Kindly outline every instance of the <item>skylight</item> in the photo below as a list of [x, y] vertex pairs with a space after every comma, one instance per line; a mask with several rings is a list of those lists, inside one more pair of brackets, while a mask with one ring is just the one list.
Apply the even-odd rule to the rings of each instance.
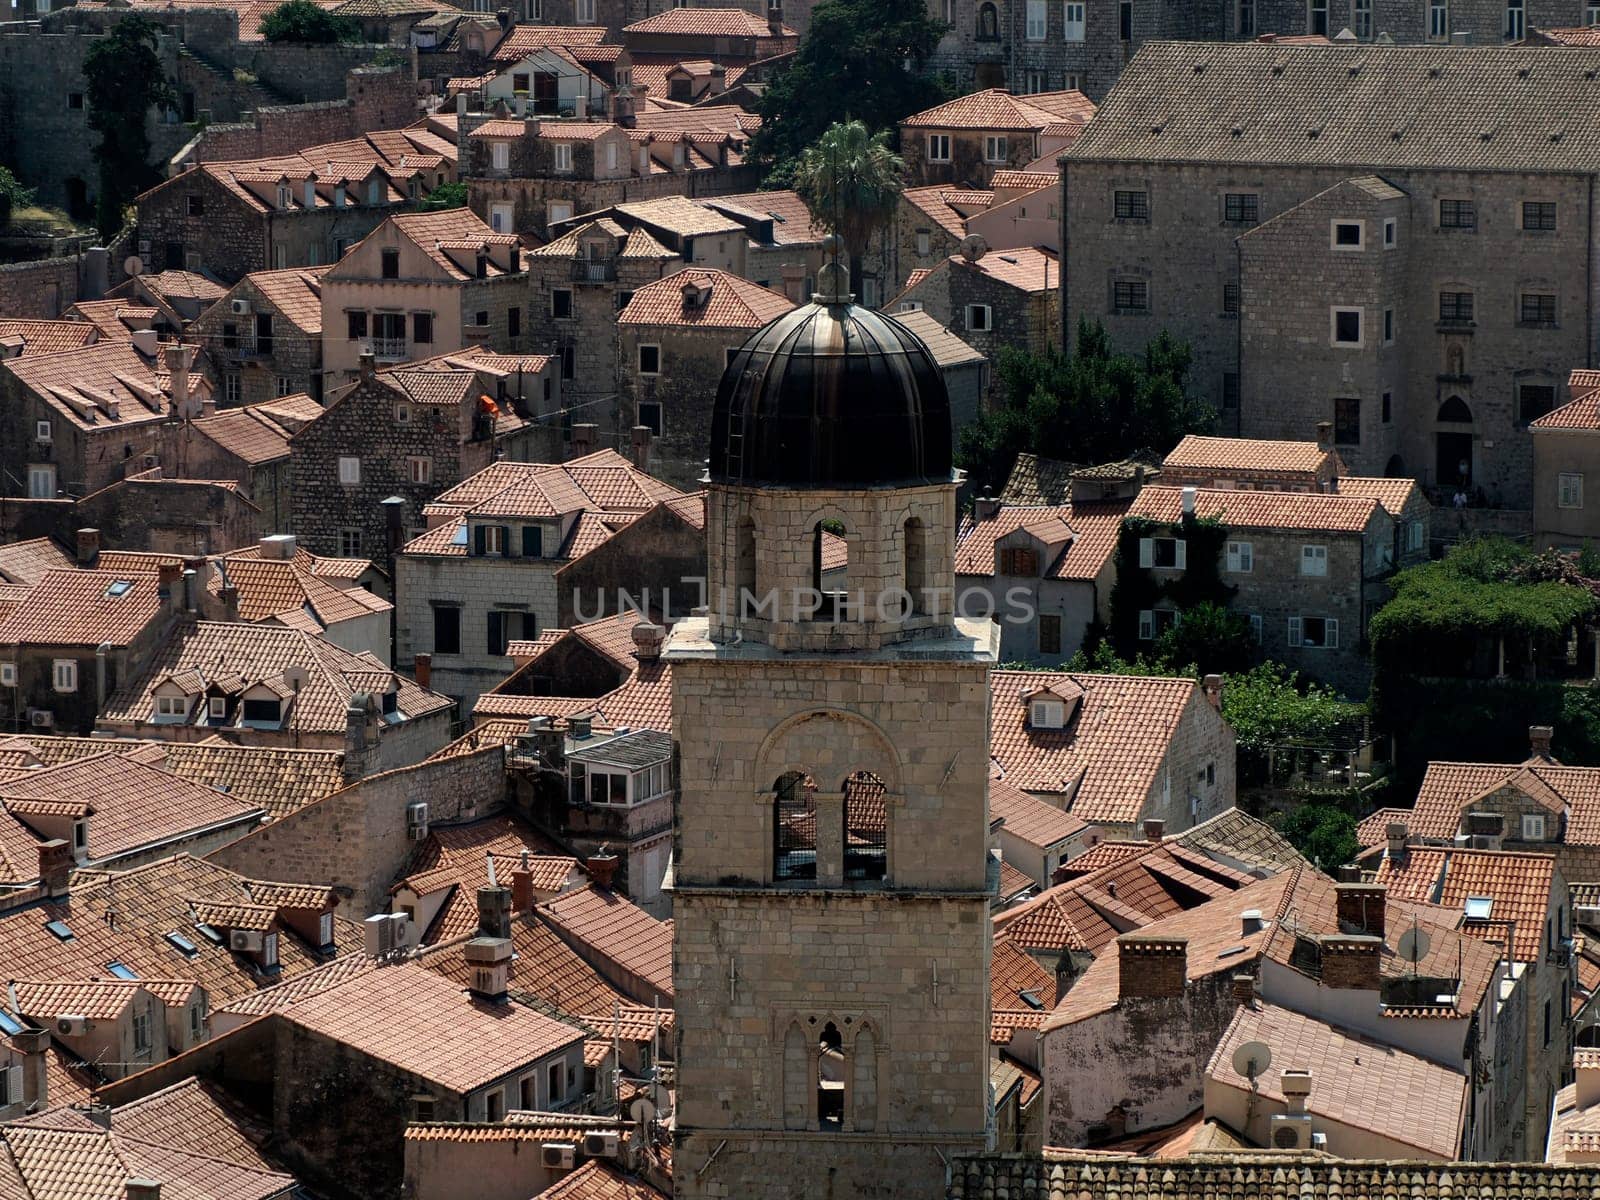
[[4, 1009], [0, 1009], [0, 1031], [10, 1036], [23, 1032], [25, 1026]]
[[468, 527], [464, 523], [455, 530], [451, 540], [451, 545], [456, 546], [466, 546], [468, 543]]
[[135, 972], [120, 961], [113, 960], [105, 965], [107, 970], [114, 978], [125, 980], [135, 980], [139, 978]]
[[196, 923], [195, 927], [198, 932], [208, 940], [218, 945], [222, 944], [224, 940], [222, 934], [211, 925], [204, 923]]
[[50, 920], [45, 923], [45, 929], [58, 939], [64, 941], [73, 940], [74, 936], [72, 932], [65, 922], [58, 920]]
[[172, 931], [163, 935], [166, 941], [186, 957], [191, 959], [198, 956], [198, 947], [187, 937], [176, 931]]
[[105, 594], [109, 598], [120, 598], [132, 590], [133, 582], [125, 580], [116, 580], [108, 587]]
[[1493, 901], [1492, 897], [1468, 897], [1465, 902], [1465, 917], [1469, 920], [1476, 920], [1485, 921], [1490, 918]]

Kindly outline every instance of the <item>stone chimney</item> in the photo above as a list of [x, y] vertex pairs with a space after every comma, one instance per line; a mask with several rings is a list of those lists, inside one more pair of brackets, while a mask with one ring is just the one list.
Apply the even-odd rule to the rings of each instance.
[[571, 444], [571, 457], [576, 458], [585, 456], [593, 452], [595, 448], [595, 442], [598, 426], [592, 423], [576, 423], [571, 428], [572, 435]]
[[631, 434], [631, 459], [635, 467], [642, 472], [648, 472], [652, 445], [652, 432], [648, 426], [640, 424], [632, 427]]
[[58, 898], [68, 895], [71, 870], [76, 864], [75, 854], [71, 843], [65, 839], [55, 838], [38, 845], [38, 870], [41, 890], [47, 898]]
[[1367, 935], [1329, 934], [1320, 938], [1321, 981], [1325, 987], [1344, 989], [1378, 990], [1380, 981], [1380, 963], [1383, 943], [1380, 938]]
[[509, 983], [509, 970], [513, 954], [513, 944], [509, 937], [478, 936], [468, 940], [463, 947], [463, 956], [469, 971], [469, 990], [475, 998], [496, 1003], [506, 1000]]
[[997, 515], [1001, 506], [1001, 502], [991, 495], [985, 495], [976, 499], [974, 503], [974, 515], [976, 519], [981, 521], [990, 519]]
[[165, 346], [164, 352], [165, 362], [170, 379], [172, 412], [180, 416], [193, 415], [190, 410], [190, 369], [195, 353], [195, 347], [181, 343], [170, 343]]
[[358, 377], [363, 381], [371, 380], [375, 373], [375, 353], [369, 345], [361, 351], [358, 360]]
[[634, 645], [634, 655], [637, 660], [642, 662], [659, 660], [667, 631], [663, 627], [648, 621], [641, 621], [632, 628], [632, 638]]
[[415, 683], [420, 687], [427, 689], [431, 688], [431, 653], [418, 653], [414, 657], [413, 666]]
[[501, 939], [510, 937], [510, 921], [513, 902], [512, 890], [493, 884], [477, 888], [478, 933], [479, 937]]
[[1584, 1109], [1600, 1103], [1600, 1049], [1590, 1049], [1580, 1048], [1575, 1052], [1574, 1067], [1576, 1094], [1575, 1099], [1577, 1108]]
[[783, 284], [782, 289], [787, 298], [797, 306], [807, 302], [804, 294], [805, 266], [799, 263], [788, 263], [781, 267]]
[[568, 716], [568, 733], [575, 740], [583, 740], [591, 736], [593, 716], [593, 712], [584, 712]]
[[125, 1200], [161, 1200], [163, 1186], [161, 1182], [143, 1178], [137, 1179], [130, 1178], [125, 1183]]
[[1280, 1082], [1288, 1114], [1294, 1116], [1304, 1116], [1307, 1110], [1307, 1102], [1312, 1086], [1312, 1071], [1300, 1069], [1284, 1069], [1281, 1073]]
[[1546, 761], [1552, 761], [1552, 751], [1553, 726], [1532, 725], [1528, 729], [1531, 757]]
[[608, 890], [612, 888], [619, 857], [609, 851], [608, 847], [603, 845], [597, 852], [589, 857], [585, 865], [596, 886]]
[[767, 14], [769, 33], [772, 37], [783, 37], [783, 10], [780, 0], [773, 0], [769, 3]]
[[1386, 930], [1386, 886], [1379, 884], [1356, 882], [1336, 883], [1336, 907], [1338, 924], [1341, 932], [1369, 935], [1383, 940]]
[[1144, 998], [1179, 998], [1184, 994], [1186, 977], [1187, 939], [1125, 934], [1117, 939], [1119, 958], [1119, 997], [1123, 999]]
[[522, 913], [530, 910], [534, 902], [533, 876], [529, 863], [529, 854], [523, 850], [520, 865], [512, 871], [511, 905], [513, 913]]
[[46, 1053], [52, 1041], [48, 1030], [28, 1028], [12, 1036], [12, 1044], [22, 1057], [22, 1101], [32, 1110], [37, 1111], [48, 1107], [48, 1074]]
[[76, 530], [76, 559], [79, 565], [87, 567], [95, 563], [100, 552], [100, 530], [86, 527]]
[[1220, 713], [1222, 709], [1223, 676], [1219, 674], [1209, 674], [1204, 676], [1201, 682], [1203, 693], [1207, 701], [1213, 709]]
[[1398, 866], [1403, 866], [1408, 860], [1408, 826], [1403, 822], [1389, 822], [1386, 827], [1387, 851], [1388, 858]]
[[1265, 927], [1265, 921], [1261, 910], [1253, 908], [1242, 911], [1240, 918], [1240, 927], [1242, 936], [1251, 936], [1262, 931]]
[[1160, 843], [1164, 837], [1164, 820], [1152, 818], [1143, 820], [1143, 828], [1145, 840], [1152, 843]]
[[181, 610], [183, 600], [182, 590], [183, 568], [181, 564], [162, 563], [157, 566], [158, 597], [164, 602], [168, 612], [175, 613]]
[[1253, 1007], [1255, 999], [1255, 977], [1247, 973], [1236, 973], [1231, 978], [1231, 991], [1233, 998], [1237, 1004], [1248, 1007]]
[[1333, 448], [1333, 433], [1334, 427], [1332, 422], [1324, 420], [1316, 423], [1316, 441], [1319, 449], [1332, 452]]
[[613, 123], [622, 128], [632, 128], [636, 125], [635, 108], [635, 99], [632, 87], [624, 86], [617, 89], [612, 99]]
[[375, 704], [370, 694], [356, 693], [347, 706], [344, 756], [341, 773], [346, 782], [352, 782], [371, 773], [378, 753], [378, 732], [375, 719]]

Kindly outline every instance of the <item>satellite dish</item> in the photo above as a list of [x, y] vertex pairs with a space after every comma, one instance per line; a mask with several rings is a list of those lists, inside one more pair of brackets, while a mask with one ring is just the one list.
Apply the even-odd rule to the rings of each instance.
[[1270, 1066], [1272, 1059], [1271, 1050], [1264, 1042], [1252, 1041], [1240, 1045], [1232, 1055], [1231, 1063], [1236, 1073], [1253, 1081], [1258, 1077]]
[[297, 693], [305, 687], [310, 676], [304, 667], [297, 665], [292, 665], [283, 670], [283, 678], [293, 691]]
[[629, 1108], [629, 1114], [632, 1120], [639, 1126], [644, 1126], [654, 1119], [658, 1108], [648, 1096], [640, 1095], [631, 1102]]
[[980, 234], [969, 234], [961, 240], [959, 247], [960, 253], [965, 260], [971, 262], [977, 262], [988, 252], [988, 246], [986, 241]]
[[1428, 934], [1414, 925], [1402, 934], [1398, 940], [1397, 949], [1400, 956], [1412, 964], [1413, 968], [1428, 953], [1431, 943]]
[[138, 276], [142, 274], [144, 270], [144, 265], [141, 258], [137, 255], [130, 255], [124, 260], [123, 269], [126, 275], [131, 276]]

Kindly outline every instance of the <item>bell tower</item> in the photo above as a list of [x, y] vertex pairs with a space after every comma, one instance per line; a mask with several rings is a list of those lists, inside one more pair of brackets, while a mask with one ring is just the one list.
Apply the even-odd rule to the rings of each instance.
[[988, 1148], [990, 901], [995, 882], [988, 852], [988, 674], [998, 651], [998, 625], [954, 616], [956, 490], [949, 405], [942, 378], [924, 344], [891, 317], [850, 304], [840, 267], [823, 269], [819, 296], [752, 336], [727, 367], [715, 403], [707, 499], [708, 611], [675, 625], [662, 657], [673, 665], [673, 720], [681, 756], [672, 877], [677, 1044], [674, 1176], [680, 1200], [931, 1196], [942, 1194], [949, 1155]]

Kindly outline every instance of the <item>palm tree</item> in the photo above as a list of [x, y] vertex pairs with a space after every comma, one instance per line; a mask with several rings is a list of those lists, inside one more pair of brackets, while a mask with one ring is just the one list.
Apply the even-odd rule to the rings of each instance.
[[870, 133], [865, 124], [857, 119], [836, 123], [803, 152], [795, 171], [795, 189], [808, 207], [815, 224], [840, 236], [849, 258], [851, 292], [862, 295], [862, 258], [874, 234], [892, 221], [902, 186], [905, 163], [889, 146], [889, 132]]

